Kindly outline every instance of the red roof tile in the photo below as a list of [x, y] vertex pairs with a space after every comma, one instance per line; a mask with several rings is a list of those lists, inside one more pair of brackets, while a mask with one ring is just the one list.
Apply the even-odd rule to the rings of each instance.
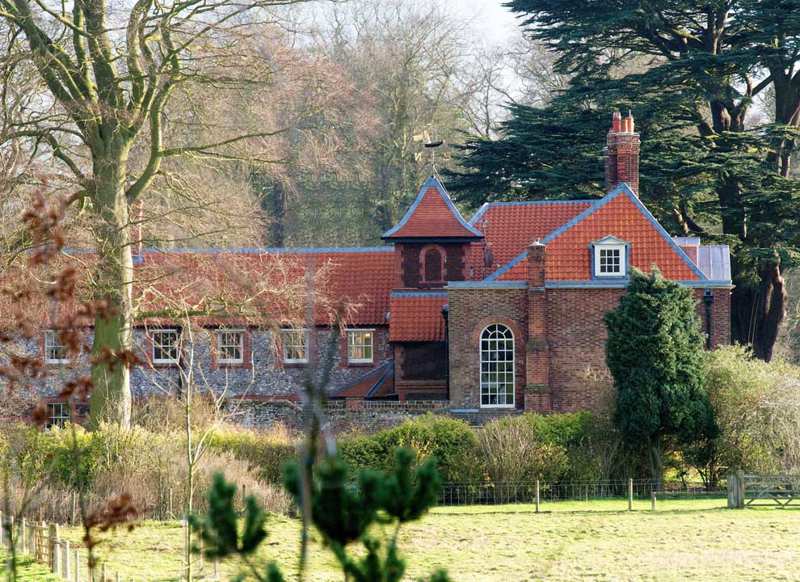
[[425, 238], [423, 239], [447, 238], [476, 239], [482, 236], [481, 232], [471, 226], [465, 221], [440, 182], [432, 176], [424, 183], [412, 205], [398, 224], [384, 234], [383, 239]]
[[486, 204], [471, 220], [471, 224], [481, 230], [485, 237], [483, 244], [472, 244], [470, 251], [469, 263], [472, 267], [476, 277], [481, 278], [490, 274], [516, 257], [537, 239], [541, 239], [591, 206], [592, 202], [585, 200], [576, 201], [546, 201], [495, 203]]
[[397, 291], [392, 293], [390, 303], [391, 314], [390, 323], [390, 342], [444, 341], [445, 337], [444, 318], [441, 311], [448, 301], [446, 292], [404, 291]]
[[[653, 265], [657, 266], [665, 277], [675, 280], [697, 280], [701, 278], [671, 238], [663, 232], [646, 209], [635, 199], [635, 195], [624, 189], [610, 193], [602, 202], [589, 210], [572, 225], [566, 225], [542, 240], [547, 245], [546, 258], [546, 279], [554, 281], [591, 280], [590, 244], [610, 234], [631, 244], [631, 266], [648, 272]], [[527, 257], [516, 256], [497, 277], [498, 281], [527, 280]]]

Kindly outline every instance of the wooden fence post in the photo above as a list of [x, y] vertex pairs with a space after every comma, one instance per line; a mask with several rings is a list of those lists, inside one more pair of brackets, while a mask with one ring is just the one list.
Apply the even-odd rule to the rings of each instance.
[[742, 471], [737, 471], [728, 476], [728, 508], [744, 508], [745, 504], [745, 498], [746, 492], [744, 475]]
[[70, 578], [71, 569], [71, 546], [69, 540], [63, 540], [63, 550], [62, 555], [63, 559], [62, 570], [62, 577], [67, 580], [71, 579]]
[[540, 508], [540, 481], [537, 479], [535, 483], [535, 512], [539, 514]]
[[654, 490], [652, 491], [651, 492], [651, 511], [655, 511], [656, 509], [656, 491]]
[[632, 511], [633, 499], [633, 479], [629, 477], [628, 482], [628, 511]]
[[80, 559], [79, 550], [75, 549], [73, 554], [74, 564], [74, 578], [73, 582], [80, 582]]
[[57, 552], [59, 532], [58, 531], [58, 524], [49, 524], [48, 531], [48, 554], [51, 570], [57, 574]]
[[27, 552], [26, 544], [27, 530], [27, 519], [24, 517], [22, 517], [20, 523], [21, 535], [18, 536], [19, 542], [19, 546], [20, 552], [25, 553]]
[[52, 545], [51, 564], [51, 571], [58, 577], [61, 573], [61, 545], [57, 539]]

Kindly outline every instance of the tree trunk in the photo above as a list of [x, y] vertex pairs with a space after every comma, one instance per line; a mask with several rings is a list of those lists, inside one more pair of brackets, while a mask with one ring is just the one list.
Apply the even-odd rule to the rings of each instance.
[[758, 270], [759, 280], [756, 285], [743, 281], [735, 286], [732, 297], [732, 330], [733, 340], [737, 343], [750, 344], [755, 356], [768, 362], [772, 359], [774, 347], [781, 325], [786, 315], [786, 306], [788, 298], [781, 270], [780, 260], [776, 257], [761, 262]]
[[129, 207], [125, 194], [125, 176], [127, 152], [124, 148], [94, 156], [95, 190], [92, 197], [98, 217], [94, 231], [97, 259], [93, 294], [96, 301], [105, 303], [109, 309], [101, 309], [96, 316], [92, 352], [93, 361], [91, 373], [93, 388], [90, 403], [90, 420], [93, 427], [104, 421], [116, 423], [126, 428], [130, 426], [132, 401], [130, 383], [130, 366], [117, 358], [118, 354], [132, 350], [132, 332], [133, 314], [132, 299], [133, 265], [130, 232]]
[[660, 438], [656, 437], [651, 443], [649, 447], [651, 477], [655, 489], [660, 490], [663, 477], [663, 454], [661, 448], [661, 443]]

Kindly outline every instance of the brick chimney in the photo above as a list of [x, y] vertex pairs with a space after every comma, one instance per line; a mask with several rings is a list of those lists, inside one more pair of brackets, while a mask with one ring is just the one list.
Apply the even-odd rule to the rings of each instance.
[[607, 136], [605, 176], [607, 192], [611, 190], [622, 182], [626, 182], [634, 192], [638, 194], [639, 184], [639, 164], [640, 142], [639, 134], [634, 131], [634, 120], [631, 112], [623, 119], [619, 111], [614, 111], [612, 115], [612, 124]]
[[547, 328], [547, 292], [545, 286], [546, 245], [536, 241], [528, 247], [528, 340], [526, 346], [526, 385], [524, 399], [524, 409], [542, 412], [552, 411], [552, 399], [549, 384], [549, 350]]

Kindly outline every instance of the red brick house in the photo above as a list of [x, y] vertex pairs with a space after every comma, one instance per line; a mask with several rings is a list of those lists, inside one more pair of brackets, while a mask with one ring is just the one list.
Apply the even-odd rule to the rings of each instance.
[[[393, 351], [394, 374], [392, 395], [401, 400], [436, 398], [449, 400], [453, 410], [473, 410], [503, 408], [545, 411], [569, 411], [597, 407], [599, 395], [591, 394], [583, 379], [586, 369], [605, 370], [603, 314], [615, 306], [624, 291], [632, 267], [647, 271], [656, 265], [664, 276], [694, 289], [698, 300], [698, 312], [711, 347], [729, 342], [730, 259], [726, 245], [703, 245], [698, 238], [670, 237], [637, 197], [639, 141], [631, 116], [623, 119], [616, 113], [608, 136], [606, 164], [607, 193], [602, 199], [588, 200], [492, 203], [484, 205], [468, 222], [463, 218], [436, 177], [426, 180], [404, 218], [383, 237], [394, 246], [395, 274], [389, 309], [389, 341]], [[359, 396], [352, 386], [347, 396]], [[373, 375], [360, 388], [377, 379]]]
[[[731, 274], [728, 247], [702, 244], [698, 238], [670, 237], [637, 197], [639, 142], [632, 118], [615, 115], [608, 135], [606, 163], [607, 194], [601, 199], [487, 203], [467, 222], [436, 177], [429, 178], [400, 222], [383, 235], [386, 246], [365, 248], [150, 250], [139, 252], [135, 265], [142, 281], [153, 281], [138, 291], [140, 305], [156, 308], [178, 288], [195, 311], [214, 308], [222, 290], [235, 299], [238, 286], [248, 293], [267, 297], [263, 310], [285, 318], [285, 288], [303, 279], [309, 268], [328, 270], [323, 287], [330, 303], [351, 303], [344, 331], [331, 330], [329, 312], [320, 305], [314, 308], [314, 334], [286, 317], [281, 331], [235, 315], [198, 321], [209, 337], [193, 336], [194, 366], [201, 366], [209, 384], [224, 383], [232, 395], [270, 402], [296, 399], [305, 377], [304, 368], [318, 359], [331, 333], [338, 333], [339, 348], [331, 380], [331, 398], [357, 402], [368, 400], [436, 401], [456, 412], [512, 410], [565, 411], [598, 408], [600, 396], [585, 381], [586, 370], [605, 370], [605, 328], [602, 316], [619, 302], [632, 267], [647, 271], [656, 265], [665, 276], [695, 290], [697, 309], [710, 347], [729, 342]], [[152, 366], [135, 370], [131, 380], [136, 395], [147, 396], [171, 374], [179, 386], [182, 355], [180, 323], [142, 318], [135, 332], [135, 340]], [[39, 350], [49, 367], [68, 363], [58, 356], [57, 334], [45, 330]], [[254, 282], [274, 282], [252, 292]], [[42, 386], [43, 396], [55, 388]]]

